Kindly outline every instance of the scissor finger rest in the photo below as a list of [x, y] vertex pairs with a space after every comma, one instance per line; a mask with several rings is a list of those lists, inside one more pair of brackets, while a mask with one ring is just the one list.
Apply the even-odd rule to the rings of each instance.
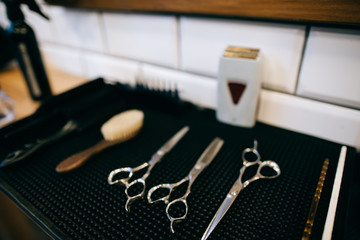
[[[172, 233], [174, 233], [175, 232], [173, 227], [173, 223], [176, 221], [182, 220], [186, 218], [188, 211], [188, 207], [186, 199], [186, 196], [183, 197], [178, 199], [177, 199], [169, 203], [166, 208], [166, 212], [167, 216], [170, 221], [170, 228]], [[182, 203], [185, 207], [185, 211], [183, 215], [178, 216], [174, 216], [170, 213], [170, 209], [171, 207], [176, 208], [175, 205], [179, 205], [177, 204]], [[174, 211], [175, 213], [177, 212], [175, 211]]]

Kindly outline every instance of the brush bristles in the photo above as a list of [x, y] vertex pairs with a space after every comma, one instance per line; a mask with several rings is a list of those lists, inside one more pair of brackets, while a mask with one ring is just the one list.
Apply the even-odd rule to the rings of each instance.
[[130, 110], [123, 112], [114, 116], [102, 125], [101, 132], [105, 140], [110, 141], [124, 141], [129, 139], [135, 136], [139, 132], [143, 125], [144, 113], [139, 110]]

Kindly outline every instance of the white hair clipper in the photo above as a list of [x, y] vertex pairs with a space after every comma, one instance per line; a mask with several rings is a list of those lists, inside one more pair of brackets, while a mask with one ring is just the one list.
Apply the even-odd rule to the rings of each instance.
[[259, 93], [261, 87], [260, 64], [260, 49], [254, 49], [228, 46], [220, 60], [218, 83], [217, 109], [216, 114], [218, 120], [225, 123], [238, 126], [251, 128], [255, 125], [256, 117], [256, 111]]

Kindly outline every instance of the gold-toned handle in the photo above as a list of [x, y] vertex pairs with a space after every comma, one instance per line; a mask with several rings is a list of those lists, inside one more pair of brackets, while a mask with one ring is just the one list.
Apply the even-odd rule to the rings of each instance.
[[302, 240], [308, 240], [310, 237], [315, 218], [316, 213], [317, 209], [320, 199], [322, 191], [323, 186], [325, 181], [325, 179], [329, 164], [329, 159], [325, 159], [320, 175], [312, 202], [310, 208], [309, 214], [306, 223], [302, 238]]
[[118, 143], [117, 141], [110, 141], [102, 140], [90, 148], [89, 148], [73, 155], [69, 157], [64, 160], [58, 165], [57, 164], [56, 170], [58, 173], [62, 173], [71, 171], [81, 166], [82, 165], [91, 157], [105, 149]]

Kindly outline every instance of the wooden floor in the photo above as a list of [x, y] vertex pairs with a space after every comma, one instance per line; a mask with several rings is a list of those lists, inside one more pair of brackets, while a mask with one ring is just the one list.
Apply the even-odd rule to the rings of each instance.
[[[3, 70], [0, 70], [0, 88], [14, 101], [15, 109], [15, 118], [20, 119], [33, 113], [37, 108], [41, 102], [32, 100], [29, 93], [24, 79], [21, 72], [16, 66], [12, 68]], [[64, 72], [58, 70], [51, 67], [47, 67], [47, 72], [51, 89], [54, 95], [61, 93], [84, 83], [86, 80], [84, 77], [74, 76]]]

